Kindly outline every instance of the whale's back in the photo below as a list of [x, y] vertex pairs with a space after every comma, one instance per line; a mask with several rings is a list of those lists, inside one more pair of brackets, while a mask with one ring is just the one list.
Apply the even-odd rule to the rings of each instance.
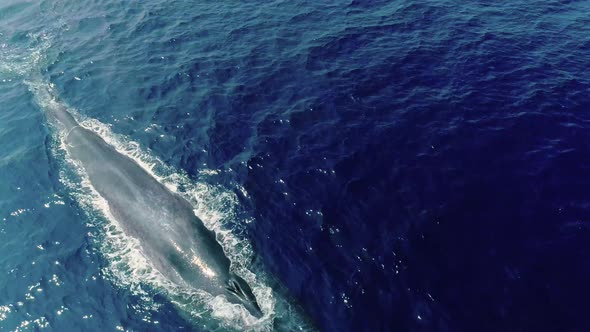
[[66, 138], [66, 147], [71, 157], [79, 163], [86, 173], [93, 187], [108, 203], [110, 211], [127, 234], [140, 240], [143, 252], [149, 258], [159, 271], [173, 281], [207, 291], [215, 295], [224, 294], [229, 278], [229, 260], [225, 255], [222, 248], [215, 239], [214, 233], [207, 229], [195, 215], [190, 204], [182, 197], [172, 192], [141, 167], [132, 159], [118, 152], [93, 131], [77, 126], [73, 126]]

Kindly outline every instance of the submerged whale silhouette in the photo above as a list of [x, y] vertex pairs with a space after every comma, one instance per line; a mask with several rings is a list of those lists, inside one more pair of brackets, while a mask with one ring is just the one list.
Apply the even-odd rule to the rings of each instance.
[[55, 103], [46, 111], [49, 117], [66, 131], [65, 143], [68, 154], [83, 167], [93, 187], [108, 202], [109, 210], [128, 235], [136, 238], [140, 241], [143, 254], [149, 259], [157, 270], [174, 283], [206, 291], [214, 296], [224, 294], [230, 302], [244, 305], [251, 314], [261, 318], [262, 312], [248, 284], [240, 277], [230, 271], [230, 262], [219, 243], [215, 240], [215, 234], [204, 226], [201, 220], [196, 217], [189, 202], [163, 185], [130, 158], [118, 152], [94, 132], [80, 126], [70, 112], [62, 105]]

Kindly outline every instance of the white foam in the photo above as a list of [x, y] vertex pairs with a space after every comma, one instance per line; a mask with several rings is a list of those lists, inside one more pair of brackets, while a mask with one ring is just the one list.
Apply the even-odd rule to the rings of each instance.
[[27, 34], [27, 39], [28, 43], [21, 49], [15, 48], [10, 45], [3, 43], [0, 48], [0, 73], [3, 77], [22, 77], [30, 73], [38, 67], [40, 63], [44, 61], [47, 51], [52, 46], [52, 35], [44, 32], [40, 32], [38, 33], [31, 33]]
[[0, 306], [0, 322], [1, 322], [6, 319], [9, 314], [10, 314], [12, 310], [11, 309], [12, 305], [3, 305], [5, 306]]

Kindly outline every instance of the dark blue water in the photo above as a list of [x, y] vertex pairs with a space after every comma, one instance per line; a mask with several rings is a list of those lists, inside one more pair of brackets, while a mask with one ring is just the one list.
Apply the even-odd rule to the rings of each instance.
[[[142, 1], [4, 0], [0, 5], [0, 272], [0, 330], [100, 331], [111, 330], [279, 330], [318, 329], [324, 331], [587, 331], [590, 268], [590, 110], [590, 1], [348, 1]], [[253, 326], [233, 322], [221, 309], [179, 300], [182, 296], [146, 280], [142, 265], [124, 257], [131, 251], [120, 246], [131, 240], [106, 230], [112, 223], [89, 202], [59, 145], [59, 137], [47, 123], [43, 111], [53, 102], [64, 104], [121, 146], [139, 146], [138, 159], [157, 162], [152, 171], [195, 198], [196, 213], [208, 224], [240, 240], [223, 242], [234, 262], [250, 270], [271, 294], [261, 302], [269, 309], [262, 324]]]

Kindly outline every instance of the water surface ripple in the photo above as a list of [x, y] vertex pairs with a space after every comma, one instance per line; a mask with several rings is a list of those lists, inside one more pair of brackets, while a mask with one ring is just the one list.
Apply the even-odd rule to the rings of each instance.
[[[586, 316], [590, 271], [590, 190], [590, 133], [590, 1], [381, 1], [213, 1], [4, 0], [0, 5], [0, 269], [0, 330], [100, 331], [109, 330], [240, 330], [227, 316], [207, 313], [207, 306], [194, 307], [136, 279], [102, 243], [118, 243], [102, 217], [80, 198], [86, 197], [43, 114], [43, 103], [59, 99], [123, 149], [149, 164], [157, 175], [191, 198], [204, 222], [226, 232], [224, 245], [238, 264], [274, 293], [266, 303], [273, 308], [272, 320], [256, 327], [263, 330], [319, 329], [327, 331], [590, 331]], [[39, 102], [38, 86], [51, 86], [54, 91]]]

